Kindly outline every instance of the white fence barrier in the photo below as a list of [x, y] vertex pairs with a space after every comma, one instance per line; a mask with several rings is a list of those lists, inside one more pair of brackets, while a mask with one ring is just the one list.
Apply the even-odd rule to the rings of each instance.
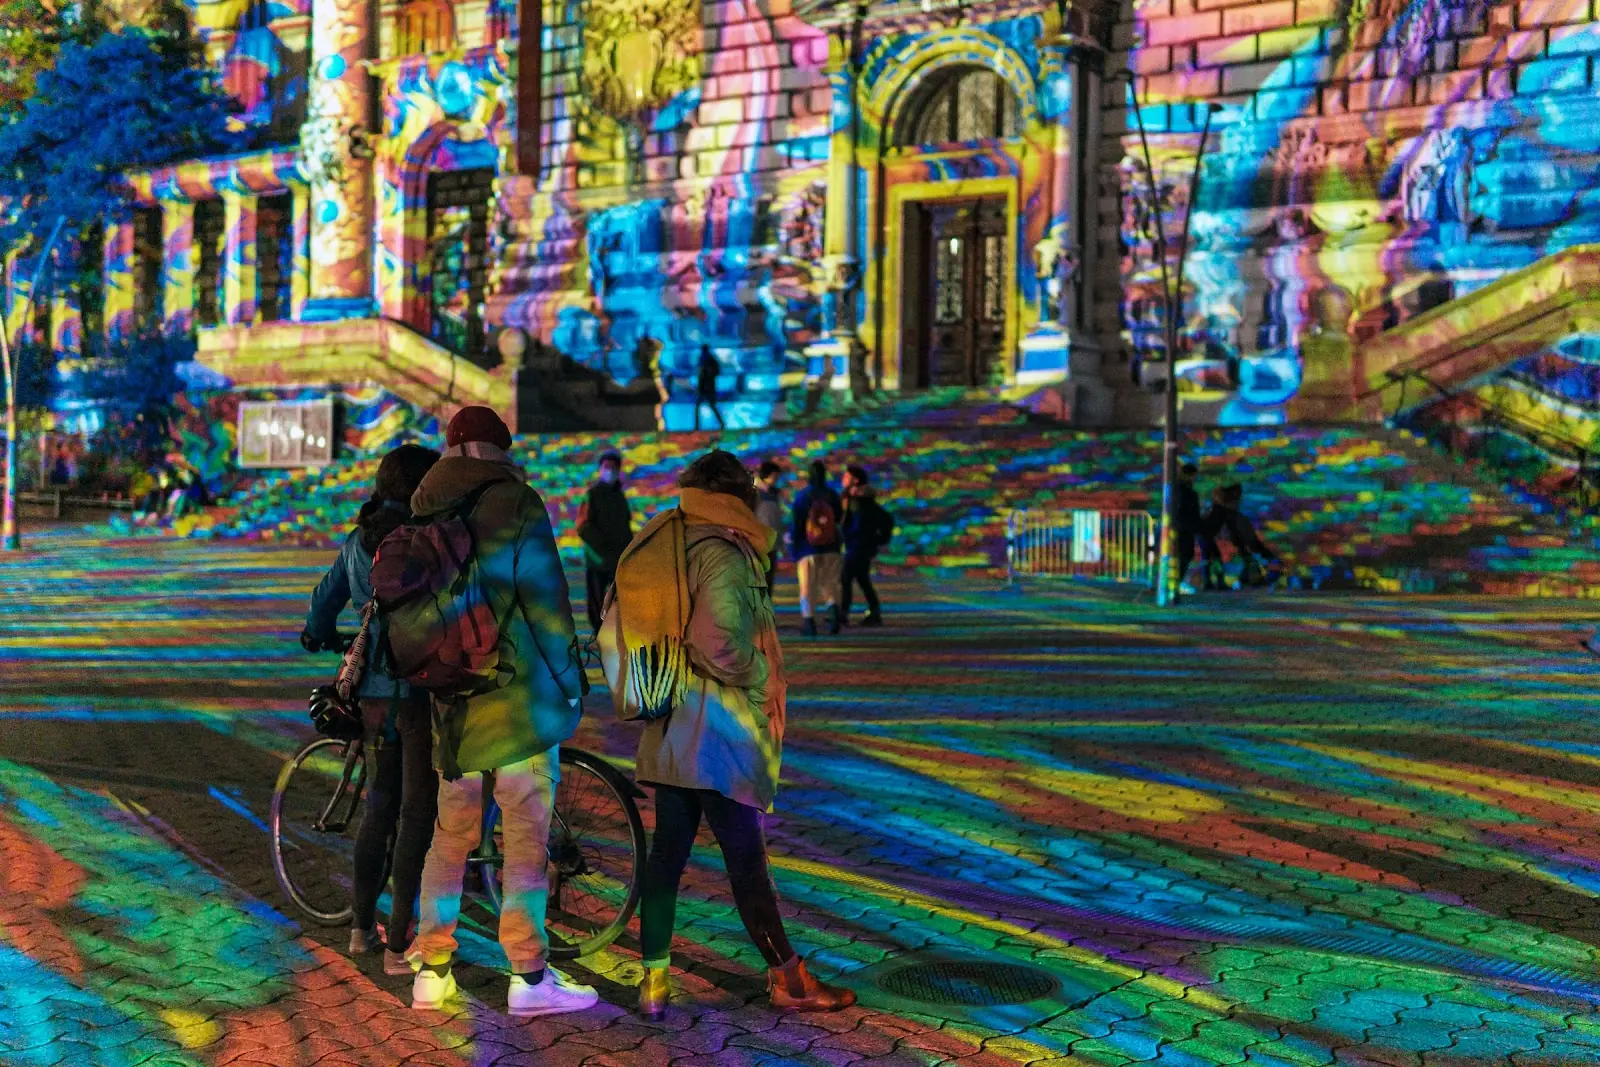
[[1025, 509], [1011, 511], [1008, 519], [1007, 542], [1008, 581], [1023, 577], [1064, 577], [1104, 579], [1153, 585], [1156, 568], [1156, 523], [1148, 513], [1138, 511], [1061, 510]]

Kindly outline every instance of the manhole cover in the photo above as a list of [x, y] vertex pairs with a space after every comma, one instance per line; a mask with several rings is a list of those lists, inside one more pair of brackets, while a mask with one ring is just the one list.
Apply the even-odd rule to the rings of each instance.
[[896, 996], [929, 1004], [978, 1006], [982, 1007], [1028, 1003], [1050, 997], [1058, 991], [1058, 983], [1053, 976], [1037, 969], [1021, 965], [997, 962], [964, 960], [943, 960], [904, 966], [879, 978], [879, 987]]

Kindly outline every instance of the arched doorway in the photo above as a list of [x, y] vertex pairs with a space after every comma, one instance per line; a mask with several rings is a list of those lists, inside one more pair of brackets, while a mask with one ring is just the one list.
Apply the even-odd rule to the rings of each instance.
[[[1015, 225], [1003, 195], [965, 196], [958, 192], [951, 196], [913, 199], [904, 204], [902, 260], [902, 383], [904, 387], [956, 386], [970, 387], [987, 385], [1003, 370], [1009, 303], [1014, 297], [1010, 228]], [[911, 91], [892, 133], [892, 147], [924, 153], [973, 149], [1018, 137], [1022, 129], [1022, 107], [1010, 84], [997, 72], [978, 65], [958, 65], [939, 70]]]
[[904, 107], [893, 142], [895, 147], [917, 147], [1016, 137], [1021, 133], [1021, 105], [1007, 81], [996, 71], [977, 65], [956, 65], [938, 71], [913, 90]]
[[445, 348], [478, 364], [488, 360], [483, 312], [489, 271], [489, 222], [492, 206], [495, 172], [487, 166], [457, 170], [431, 171], [426, 179], [426, 289], [430, 337]]

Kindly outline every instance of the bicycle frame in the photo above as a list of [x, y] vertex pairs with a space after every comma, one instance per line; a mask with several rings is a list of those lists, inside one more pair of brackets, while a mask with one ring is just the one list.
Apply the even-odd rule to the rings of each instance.
[[[355, 813], [355, 809], [364, 794], [365, 767], [363, 745], [354, 742], [347, 751], [339, 785], [318, 817], [311, 825], [319, 832], [342, 833]], [[343, 804], [345, 808], [342, 819], [336, 819], [335, 812]], [[356, 776], [355, 789], [349, 789], [353, 772]]]

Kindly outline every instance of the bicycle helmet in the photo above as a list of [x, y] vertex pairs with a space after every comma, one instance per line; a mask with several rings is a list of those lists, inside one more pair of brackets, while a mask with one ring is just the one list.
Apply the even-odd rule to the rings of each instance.
[[308, 702], [308, 711], [317, 732], [323, 736], [344, 741], [351, 741], [361, 738], [363, 731], [363, 723], [358, 706], [353, 702], [347, 703], [340, 698], [335, 687], [330, 684], [314, 688]]

